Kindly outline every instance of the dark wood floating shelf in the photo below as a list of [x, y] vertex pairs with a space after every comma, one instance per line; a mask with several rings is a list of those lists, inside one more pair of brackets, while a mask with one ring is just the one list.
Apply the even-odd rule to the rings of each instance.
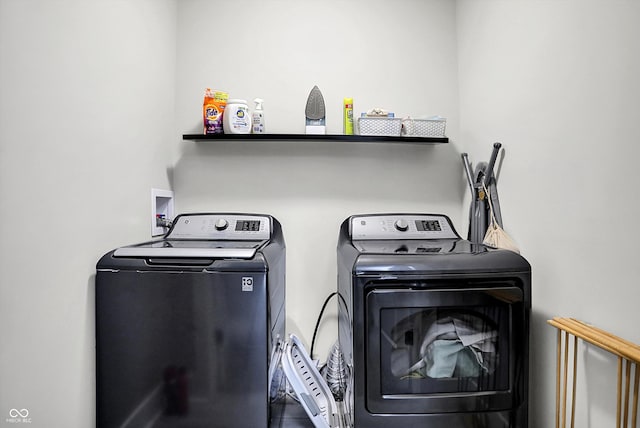
[[390, 142], [410, 144], [432, 144], [449, 143], [448, 137], [417, 137], [395, 136], [355, 135], [348, 135], [332, 134], [334, 135], [320, 134], [316, 135], [312, 134], [183, 134], [183, 140], [202, 142], [244, 141], [248, 142], [271, 141], [319, 141], [361, 143], [381, 143]]

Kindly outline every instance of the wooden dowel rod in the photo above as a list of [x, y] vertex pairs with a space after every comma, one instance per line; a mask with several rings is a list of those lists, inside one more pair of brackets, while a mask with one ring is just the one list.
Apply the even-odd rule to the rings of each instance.
[[613, 348], [626, 358], [640, 363], [640, 346], [636, 345], [601, 329], [596, 328], [574, 319], [567, 319], [567, 323], [574, 326], [582, 328], [586, 335], [607, 345], [608, 346]]
[[637, 428], [638, 401], [639, 390], [640, 384], [640, 373], [638, 364], [633, 365], [635, 370], [634, 388], [634, 394], [632, 406], [632, 428]]
[[640, 346], [631, 344], [631, 342], [623, 341], [613, 335], [604, 333], [602, 330], [592, 328], [591, 326], [575, 320], [567, 318], [555, 318], [547, 322], [555, 327], [571, 333], [586, 341], [602, 348], [618, 356], [621, 356], [636, 362], [640, 362]]
[[569, 318], [577, 323], [581, 324], [588, 327], [593, 330], [597, 331], [610, 337], [611, 338], [621, 342], [622, 343], [633, 348], [637, 348], [640, 349], [640, 345], [634, 343], [625, 339], [615, 335], [607, 331], [597, 327], [588, 324], [583, 321], [573, 318]]
[[571, 410], [571, 428], [574, 428], [575, 416], [576, 391], [577, 366], [577, 359], [578, 337], [574, 335], [573, 354], [573, 380], [571, 402], [572, 407]]
[[616, 417], [616, 427], [621, 428], [621, 410], [622, 378], [622, 366], [623, 358], [619, 356], [618, 361], [618, 367], [617, 390], [617, 394]]
[[599, 347], [617, 356], [620, 356], [616, 350], [605, 345], [597, 341], [591, 340], [587, 337], [586, 337], [580, 332], [569, 326], [567, 326], [559, 322], [554, 319], [547, 322], [561, 331], [567, 331], [575, 335], [580, 338], [586, 342], [590, 343]]
[[563, 388], [563, 392], [562, 415], [562, 428], [566, 428], [566, 420], [567, 398], [567, 386], [568, 364], [568, 357], [569, 333], [565, 331], [564, 342], [565, 346], [564, 347], [564, 365]]
[[623, 405], [624, 409], [623, 416], [623, 426], [626, 428], [628, 427], [628, 419], [629, 399], [630, 389], [631, 367], [631, 361], [627, 360], [625, 362], [626, 369], [625, 374], [625, 382], [624, 401]]
[[615, 353], [619, 354], [620, 356], [624, 356], [624, 349], [625, 345], [608, 336], [590, 328], [589, 326], [576, 322], [570, 319], [564, 319], [562, 322], [564, 326], [572, 328], [582, 337], [593, 342], [599, 346], [613, 349]]
[[558, 329], [557, 332], [557, 356], [556, 379], [556, 428], [560, 428], [560, 394], [561, 374], [561, 348], [562, 340], [561, 342], [562, 334], [562, 330]]

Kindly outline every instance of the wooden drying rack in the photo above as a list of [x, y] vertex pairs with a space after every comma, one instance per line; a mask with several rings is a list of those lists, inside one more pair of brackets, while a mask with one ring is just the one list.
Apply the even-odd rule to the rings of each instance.
[[[616, 428], [627, 428], [629, 421], [631, 369], [634, 365], [634, 377], [633, 396], [631, 404], [631, 428], [637, 428], [640, 373], [640, 346], [620, 338], [608, 332], [572, 318], [562, 318], [556, 317], [547, 322], [558, 329], [557, 343], [556, 428], [566, 428], [567, 404], [567, 390], [569, 362], [569, 335], [574, 336], [573, 343], [573, 361], [571, 407], [571, 427], [574, 428], [576, 382], [577, 347], [579, 338], [587, 342], [618, 356]], [[624, 379], [623, 383], [623, 363], [625, 362]]]

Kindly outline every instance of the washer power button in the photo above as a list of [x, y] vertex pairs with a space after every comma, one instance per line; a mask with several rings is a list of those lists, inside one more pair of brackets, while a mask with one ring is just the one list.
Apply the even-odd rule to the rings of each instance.
[[394, 224], [395, 228], [399, 231], [404, 232], [408, 230], [409, 226], [408, 222], [404, 219], [398, 219]]
[[228, 226], [228, 221], [222, 218], [221, 218], [217, 220], [215, 224], [215, 229], [219, 231], [225, 230]]

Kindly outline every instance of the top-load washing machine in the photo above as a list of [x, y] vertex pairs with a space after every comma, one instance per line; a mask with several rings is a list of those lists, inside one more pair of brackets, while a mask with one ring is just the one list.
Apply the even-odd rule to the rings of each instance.
[[531, 300], [531, 271], [529, 263], [517, 253], [476, 244], [460, 238], [447, 216], [427, 214], [373, 214], [352, 216], [342, 223], [338, 245], [339, 341], [348, 370], [348, 388], [345, 400], [347, 412], [356, 428], [394, 427], [463, 428], [526, 428], [528, 413], [528, 342]]
[[162, 239], [119, 248], [104, 255], [97, 264], [96, 287], [97, 426], [101, 428], [176, 427], [267, 427], [269, 422], [269, 359], [278, 342], [284, 339], [285, 317], [285, 245], [280, 223], [271, 216], [254, 214], [205, 213], [179, 215], [168, 232]]

